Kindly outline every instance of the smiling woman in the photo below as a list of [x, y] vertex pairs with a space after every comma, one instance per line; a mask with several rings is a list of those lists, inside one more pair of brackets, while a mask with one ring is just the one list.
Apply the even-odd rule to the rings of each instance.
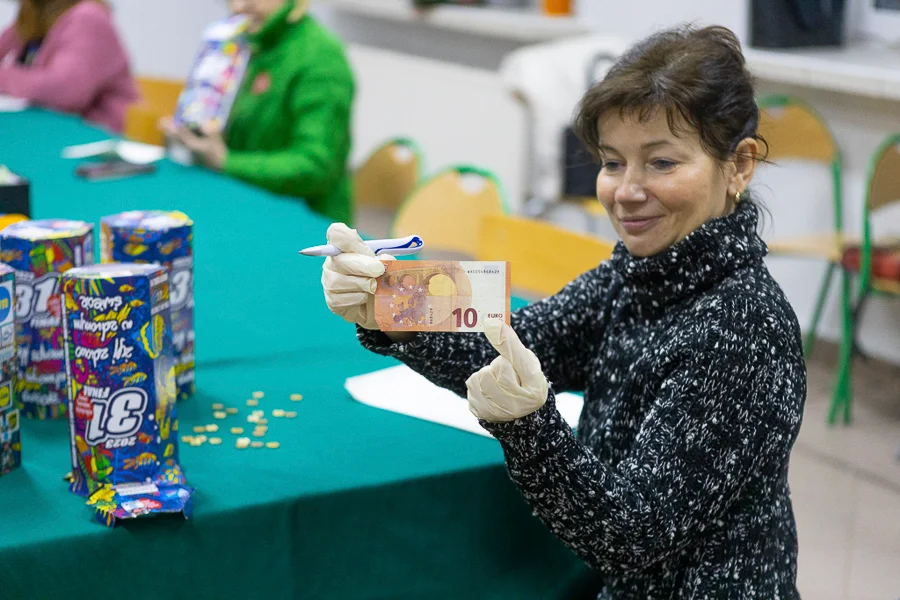
[[651, 256], [676, 243], [705, 222], [731, 213], [741, 200], [760, 157], [760, 136], [756, 133], [759, 119], [750, 76], [746, 69], [737, 39], [725, 28], [711, 27], [687, 36], [678, 31], [664, 32], [637, 45], [610, 70], [602, 85], [592, 89], [583, 99], [575, 125], [578, 135], [603, 165], [597, 180], [597, 194], [626, 247], [634, 256]]
[[[512, 313], [511, 327], [499, 321], [485, 326], [485, 337], [442, 333], [423, 333], [392, 341], [367, 317], [375, 278], [386, 270], [352, 231], [335, 225], [329, 232], [342, 247], [340, 268], [326, 262], [322, 282], [331, 310], [357, 322], [357, 338], [370, 350], [399, 359], [435, 383], [468, 397], [471, 410], [503, 447], [510, 475], [537, 516], [600, 575], [600, 600], [688, 598], [796, 600], [797, 538], [787, 479], [789, 457], [799, 429], [806, 389], [806, 373], [795, 313], [762, 261], [767, 249], [757, 233], [758, 211], [747, 191], [759, 153], [758, 118], [752, 82], [735, 35], [724, 27], [685, 28], [661, 32], [634, 46], [584, 98], [576, 124], [581, 136], [602, 162], [596, 190], [622, 238], [611, 259], [577, 278], [556, 295]], [[585, 392], [576, 437], [555, 406], [555, 394], [568, 390]]]

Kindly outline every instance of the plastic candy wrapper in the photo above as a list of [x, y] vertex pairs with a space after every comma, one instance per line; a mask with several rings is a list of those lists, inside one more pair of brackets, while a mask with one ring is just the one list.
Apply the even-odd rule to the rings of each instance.
[[192, 397], [195, 390], [194, 362], [193, 281], [192, 222], [188, 216], [178, 211], [131, 211], [105, 217], [101, 221], [101, 262], [157, 263], [166, 266], [169, 272], [170, 301], [173, 343], [176, 363], [175, 375], [178, 401]]
[[113, 527], [117, 520], [162, 512], [180, 512], [190, 516], [193, 489], [187, 485], [179, 460], [175, 395], [175, 367], [171, 338], [168, 272], [160, 265], [132, 264], [107, 264], [70, 270], [64, 277], [62, 287], [68, 384], [70, 439], [73, 479], [69, 490], [87, 497], [99, 522]]
[[52, 219], [23, 221], [8, 226], [0, 232], [0, 260], [16, 270], [16, 330], [18, 373], [16, 386], [19, 404], [25, 417], [44, 419], [65, 418], [66, 404], [63, 334], [59, 284], [60, 275], [72, 268], [93, 263], [93, 225], [80, 221]]
[[6, 265], [0, 264], [0, 475], [6, 474], [21, 465], [21, 451], [20, 414], [16, 404], [15, 393], [16, 363], [15, 358], [16, 345], [15, 338], [15, 271]]
[[250, 55], [249, 46], [244, 36], [248, 23], [246, 17], [234, 16], [223, 21], [210, 25], [204, 33], [200, 50], [194, 62], [184, 90], [179, 99], [174, 117], [175, 124], [190, 127], [198, 127], [209, 124], [222, 129], [228, 121], [229, 114], [244, 77]]

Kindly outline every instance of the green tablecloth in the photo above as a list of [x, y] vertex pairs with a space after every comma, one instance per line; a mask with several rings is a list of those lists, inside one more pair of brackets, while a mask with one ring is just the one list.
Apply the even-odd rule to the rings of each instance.
[[[62, 477], [70, 468], [67, 424], [59, 422], [23, 423], [23, 468], [0, 479], [0, 599], [94, 598], [113, 593], [130, 597], [362, 599], [427, 598], [570, 598], [586, 574], [583, 566], [535, 520], [504, 472], [501, 450], [495, 441], [356, 404], [342, 388], [345, 378], [394, 364], [359, 347], [351, 327], [329, 314], [321, 298], [318, 260], [301, 259], [295, 250], [321, 242], [328, 223], [307, 210], [301, 202], [277, 197], [205, 171], [162, 163], [157, 175], [91, 184], [73, 177], [74, 163], [59, 158], [62, 146], [104, 139], [103, 134], [66, 117], [33, 111], [0, 116], [0, 163], [31, 179], [34, 217], [66, 217], [98, 222], [101, 216], [122, 210], [156, 208], [185, 210], [195, 221], [197, 397], [179, 405], [181, 435], [196, 425], [210, 423], [212, 402], [238, 407], [242, 414], [219, 422], [221, 446], [182, 447], [182, 460], [189, 482], [197, 488], [194, 519], [152, 518], [108, 530], [94, 522], [83, 500], [67, 492]], [[255, 389], [267, 392], [260, 408], [298, 410], [298, 419], [270, 419], [268, 439], [280, 441], [280, 449], [235, 450], [229, 427], [245, 426], [245, 400]], [[292, 392], [304, 393], [304, 402], [292, 403], [287, 397]]]

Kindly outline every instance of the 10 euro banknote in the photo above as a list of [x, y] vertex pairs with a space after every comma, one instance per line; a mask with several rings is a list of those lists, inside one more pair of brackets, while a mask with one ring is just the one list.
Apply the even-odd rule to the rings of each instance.
[[381, 331], [401, 331], [482, 332], [484, 321], [489, 318], [498, 318], [510, 323], [510, 272], [508, 262], [456, 261], [388, 261], [385, 272], [378, 280], [375, 295], [375, 317]]

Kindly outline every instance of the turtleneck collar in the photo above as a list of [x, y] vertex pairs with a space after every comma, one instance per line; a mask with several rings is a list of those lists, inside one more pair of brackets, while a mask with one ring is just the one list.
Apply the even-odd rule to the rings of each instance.
[[750, 203], [742, 203], [730, 214], [705, 223], [683, 239], [657, 255], [644, 258], [633, 257], [621, 241], [617, 244], [611, 259], [612, 264], [635, 293], [650, 300], [653, 306], [661, 306], [677, 302], [715, 284], [743, 266], [762, 259], [767, 254], [767, 248], [757, 233], [758, 209]]
[[282, 7], [268, 18], [257, 32], [249, 35], [248, 40], [254, 50], [264, 50], [277, 45], [288, 28], [297, 23], [289, 18], [296, 5], [294, 0], [288, 0]]

